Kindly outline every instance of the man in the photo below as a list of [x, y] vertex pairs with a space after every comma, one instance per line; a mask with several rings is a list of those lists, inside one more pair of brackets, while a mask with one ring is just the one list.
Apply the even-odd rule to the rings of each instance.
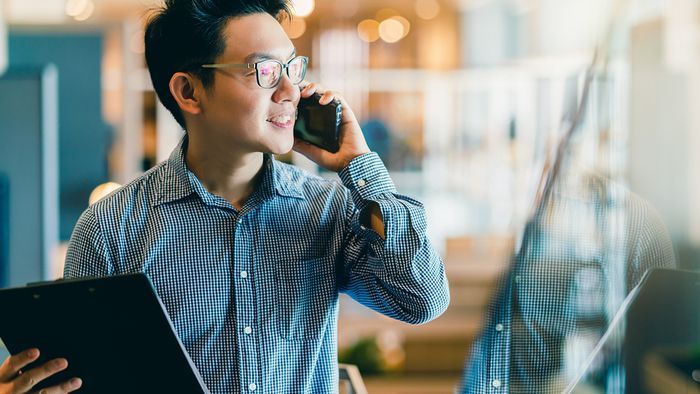
[[[146, 57], [153, 84], [160, 99], [186, 131], [186, 136], [167, 160], [85, 211], [75, 228], [68, 251], [65, 272], [66, 278], [144, 272], [150, 277], [173, 322], [174, 327], [210, 390], [215, 393], [249, 392], [264, 393], [337, 392], [336, 336], [338, 293], [345, 292], [375, 311], [411, 323], [424, 323], [444, 312], [450, 299], [442, 263], [428, 242], [423, 205], [397, 193], [379, 157], [368, 149], [354, 114], [342, 97], [313, 83], [300, 88], [307, 62], [298, 56], [277, 19], [290, 13], [287, 1], [171, 0], [149, 21], [146, 31]], [[340, 150], [334, 154], [293, 139], [293, 127], [297, 102], [317, 92], [322, 92], [321, 105], [339, 98], [343, 106]], [[296, 168], [275, 161], [271, 154], [287, 153], [292, 147], [327, 169], [338, 172], [343, 184], [314, 177]], [[38, 368], [13, 379], [22, 382], [12, 393], [23, 392], [53, 371]], [[32, 359], [28, 353], [15, 356], [5, 368], [5, 382]], [[75, 388], [68, 383], [49, 392], [69, 392]]]

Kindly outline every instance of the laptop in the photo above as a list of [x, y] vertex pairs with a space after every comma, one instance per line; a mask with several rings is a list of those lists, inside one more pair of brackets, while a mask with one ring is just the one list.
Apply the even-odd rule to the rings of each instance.
[[12, 355], [34, 346], [42, 351], [40, 358], [27, 369], [58, 357], [66, 358], [69, 363], [68, 368], [36, 386], [37, 390], [78, 376], [84, 381], [80, 393], [209, 393], [200, 375], [179, 339], [167, 314], [150, 281], [144, 273], [99, 278], [67, 280], [29, 285], [25, 287], [0, 290], [0, 337]]

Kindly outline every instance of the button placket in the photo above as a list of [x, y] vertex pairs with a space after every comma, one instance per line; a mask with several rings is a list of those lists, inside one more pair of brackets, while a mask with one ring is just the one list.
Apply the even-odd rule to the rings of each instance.
[[233, 279], [236, 295], [236, 313], [235, 322], [237, 330], [241, 334], [237, 336], [238, 346], [241, 351], [241, 362], [240, 369], [243, 382], [249, 382], [247, 389], [254, 392], [257, 388], [256, 382], [260, 379], [258, 374], [259, 366], [258, 338], [252, 334], [257, 321], [256, 310], [253, 306], [254, 304], [253, 287], [254, 283], [249, 279], [251, 274], [250, 270], [253, 265], [253, 256], [250, 249], [250, 238], [252, 234], [245, 229], [243, 216], [235, 217], [233, 271], [238, 273], [238, 278]]

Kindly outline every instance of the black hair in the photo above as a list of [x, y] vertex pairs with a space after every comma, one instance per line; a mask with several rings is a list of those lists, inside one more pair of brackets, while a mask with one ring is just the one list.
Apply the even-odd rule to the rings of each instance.
[[200, 68], [202, 64], [212, 63], [225, 51], [225, 41], [222, 33], [228, 21], [232, 18], [259, 13], [267, 13], [279, 20], [292, 15], [290, 1], [286, 0], [165, 0], [164, 6], [156, 11], [148, 20], [145, 30], [145, 56], [154, 89], [160, 100], [184, 129], [185, 127], [184, 117], [169, 89], [170, 78], [177, 72], [189, 72], [198, 77], [206, 89], [213, 82], [213, 70]]

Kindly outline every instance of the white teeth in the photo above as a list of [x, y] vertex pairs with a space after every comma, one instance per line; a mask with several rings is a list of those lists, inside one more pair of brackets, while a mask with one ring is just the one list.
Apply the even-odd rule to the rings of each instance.
[[291, 116], [289, 115], [280, 115], [276, 117], [275, 117], [269, 120], [272, 122], [284, 124], [288, 123], [291, 119]]

